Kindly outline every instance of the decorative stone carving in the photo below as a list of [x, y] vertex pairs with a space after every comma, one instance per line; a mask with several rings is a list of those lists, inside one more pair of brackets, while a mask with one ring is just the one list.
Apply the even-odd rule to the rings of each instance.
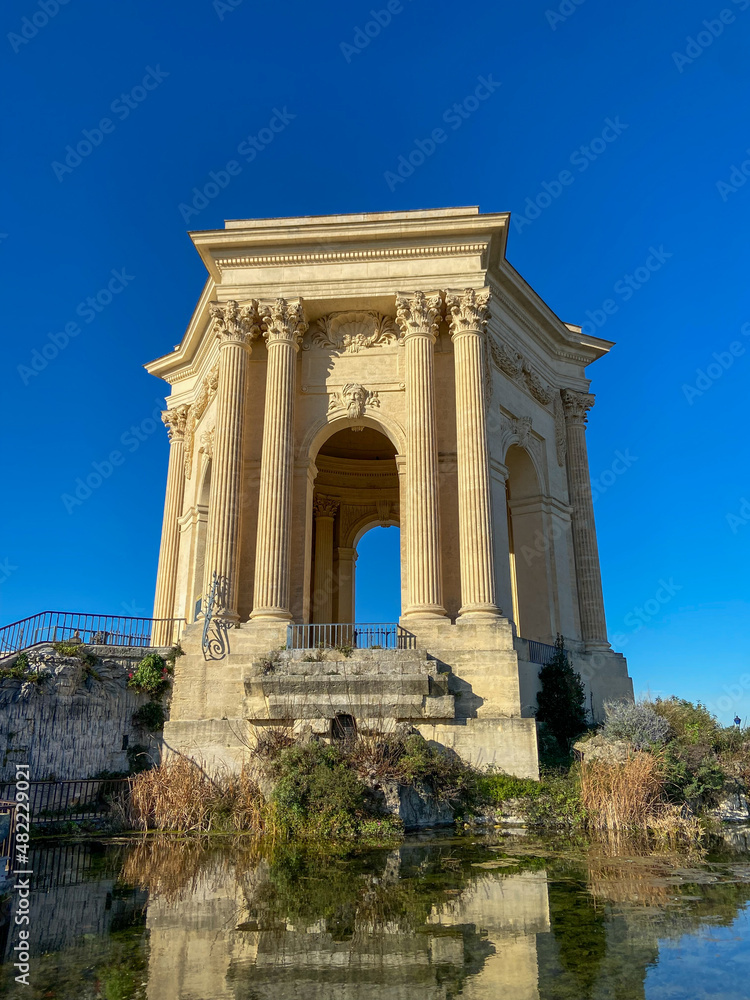
[[433, 337], [437, 336], [439, 325], [442, 319], [442, 298], [440, 294], [426, 295], [421, 290], [410, 294], [400, 294], [396, 295], [397, 322], [403, 336], [420, 333], [430, 333]]
[[321, 494], [316, 494], [313, 500], [313, 512], [316, 517], [327, 517], [334, 518], [340, 506], [340, 498]]
[[207, 459], [211, 459], [213, 457], [214, 447], [215, 427], [210, 427], [212, 428], [205, 430], [201, 436], [201, 444], [199, 450]]
[[337, 312], [322, 317], [311, 324], [309, 335], [310, 343], [305, 344], [304, 349], [309, 350], [312, 345], [322, 348], [328, 348], [344, 353], [356, 353], [360, 350], [393, 343], [399, 340], [400, 334], [394, 319], [375, 312], [360, 311], [356, 312]]
[[186, 419], [184, 455], [185, 469], [185, 475], [187, 479], [191, 479], [192, 469], [192, 462], [194, 451], [194, 441], [196, 427], [216, 393], [219, 379], [219, 367], [217, 363], [210, 371], [201, 384], [196, 400], [190, 405]]
[[244, 345], [248, 344], [260, 334], [258, 303], [254, 300], [242, 305], [234, 300], [230, 300], [224, 304], [210, 303], [210, 315], [214, 319], [216, 336], [220, 341], [239, 343]]
[[184, 436], [189, 408], [187, 405], [182, 405], [162, 412], [162, 422], [165, 424], [170, 442], [174, 440], [181, 440]]
[[490, 291], [488, 287], [477, 290], [470, 288], [460, 293], [446, 292], [446, 304], [447, 318], [450, 324], [452, 336], [468, 331], [484, 333], [489, 315], [489, 307]]
[[529, 444], [529, 440], [532, 424], [532, 419], [526, 415], [525, 417], [513, 418], [512, 422], [512, 427], [517, 439], [518, 445], [523, 448], [527, 448]]
[[531, 395], [543, 405], [549, 405], [555, 397], [555, 391], [550, 387], [545, 385], [525, 358], [519, 352], [510, 350], [490, 336], [488, 340], [491, 359], [497, 368], [509, 377], [517, 381], [523, 381]]
[[279, 297], [273, 302], [262, 305], [260, 311], [262, 319], [262, 331], [268, 345], [278, 341], [289, 342], [299, 346], [308, 326], [305, 319], [301, 301], [289, 301]]
[[587, 421], [587, 412], [595, 405], [595, 396], [591, 394], [579, 392], [569, 389], [562, 389], [561, 394], [565, 417], [570, 420], [579, 421], [585, 424]]
[[385, 526], [390, 518], [392, 504], [390, 500], [377, 500], [376, 505], [378, 517], [382, 525]]
[[[329, 405], [329, 413], [339, 409], [346, 409], [349, 418], [356, 419], [363, 417], [367, 408], [379, 408], [381, 404], [378, 393], [370, 391], [360, 384], [346, 384], [342, 390], [331, 394]], [[361, 427], [354, 427], [353, 430], [361, 430]]]
[[567, 443], [565, 423], [564, 409], [561, 397], [558, 393], [554, 399], [555, 439], [557, 462], [560, 467], [564, 467], [566, 459], [567, 449]]

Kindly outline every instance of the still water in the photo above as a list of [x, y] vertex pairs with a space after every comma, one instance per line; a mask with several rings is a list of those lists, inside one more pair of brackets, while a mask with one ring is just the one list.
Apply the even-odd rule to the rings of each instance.
[[746, 842], [700, 859], [648, 854], [620, 845], [618, 850], [571, 840], [536, 841], [528, 837], [474, 836], [412, 838], [397, 848], [330, 857], [292, 849], [156, 840], [54, 845], [33, 852], [30, 987], [14, 983], [12, 949], [19, 939], [5, 912], [0, 934], [0, 996], [12, 998], [139, 1000], [450, 1000], [604, 1000], [748, 999], [750, 992], [750, 862]]

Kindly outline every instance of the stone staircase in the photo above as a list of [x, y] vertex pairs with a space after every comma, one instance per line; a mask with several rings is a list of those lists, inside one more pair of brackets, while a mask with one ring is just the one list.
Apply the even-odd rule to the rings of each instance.
[[243, 671], [245, 694], [243, 716], [256, 722], [291, 721], [308, 725], [316, 732], [327, 735], [332, 721], [338, 716], [351, 716], [359, 727], [382, 729], [392, 723], [450, 720], [455, 716], [454, 696], [448, 692], [449, 671], [439, 666], [423, 649], [370, 649], [353, 649], [348, 655], [338, 649], [312, 649], [276, 650], [252, 661]]

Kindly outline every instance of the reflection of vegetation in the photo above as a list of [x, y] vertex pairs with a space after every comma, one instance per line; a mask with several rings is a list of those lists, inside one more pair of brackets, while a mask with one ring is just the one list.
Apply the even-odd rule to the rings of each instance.
[[560, 965], [575, 984], [575, 996], [580, 1000], [588, 1000], [593, 994], [593, 989], [598, 979], [599, 969], [607, 949], [604, 911], [597, 908], [594, 900], [588, 892], [586, 878], [580, 876], [564, 882], [552, 882], [549, 887], [550, 922], [557, 948]]

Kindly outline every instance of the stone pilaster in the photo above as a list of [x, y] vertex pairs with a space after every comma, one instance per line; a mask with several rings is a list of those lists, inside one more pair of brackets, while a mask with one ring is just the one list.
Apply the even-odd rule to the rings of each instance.
[[262, 309], [264, 335], [267, 345], [268, 353], [255, 571], [253, 619], [290, 620], [290, 557], [291, 511], [294, 447], [294, 412], [297, 352], [307, 327], [301, 303], [278, 299]]
[[587, 412], [594, 404], [595, 396], [563, 388], [561, 395], [565, 414], [567, 449], [567, 467], [570, 501], [572, 508], [572, 529], [582, 638], [589, 648], [608, 649], [605, 615], [586, 441]]
[[457, 433], [457, 455], [461, 597], [460, 617], [495, 618], [500, 613], [496, 603], [489, 465], [484, 387], [484, 341], [488, 316], [489, 289], [468, 289], [462, 293], [446, 295], [447, 312], [454, 349]]
[[[170, 448], [166, 492], [153, 615], [155, 619], [172, 619], [174, 615], [175, 594], [179, 551], [179, 519], [182, 515], [185, 482], [184, 459], [184, 437], [188, 407], [183, 405], [162, 412], [162, 420], [169, 434]], [[154, 626], [152, 641], [155, 645], [168, 645], [175, 640], [173, 625], [167, 621]]]
[[233, 300], [221, 305], [212, 303], [211, 311], [219, 344], [219, 366], [207, 537], [207, 555], [205, 564], [204, 593], [209, 593], [214, 572], [219, 580], [218, 606], [215, 613], [230, 621], [237, 621], [237, 578], [242, 497], [243, 449], [248, 361], [251, 351], [251, 342], [259, 333], [257, 302], [241, 306]]
[[313, 622], [327, 624], [333, 622], [333, 560], [334, 520], [340, 504], [340, 498], [322, 495], [317, 495], [313, 502], [313, 512], [315, 519], [315, 553], [313, 591]]
[[404, 339], [407, 447], [406, 451], [407, 607], [403, 610], [404, 617], [414, 616], [445, 617], [442, 589], [437, 438], [435, 413], [434, 346], [442, 314], [442, 302], [439, 294], [427, 296], [421, 291], [406, 295], [398, 295], [396, 301], [397, 321]]

